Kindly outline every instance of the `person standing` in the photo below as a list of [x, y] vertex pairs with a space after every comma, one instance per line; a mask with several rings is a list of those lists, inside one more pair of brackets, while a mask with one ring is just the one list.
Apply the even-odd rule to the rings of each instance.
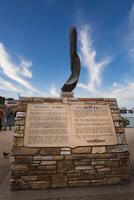
[[2, 108], [0, 106], [0, 132], [2, 129], [2, 121], [4, 114], [4, 112]]
[[13, 120], [12, 121], [13, 117], [13, 113], [11, 109], [12, 108], [7, 108], [5, 112], [6, 126], [7, 128], [8, 126], [11, 131], [12, 122]]

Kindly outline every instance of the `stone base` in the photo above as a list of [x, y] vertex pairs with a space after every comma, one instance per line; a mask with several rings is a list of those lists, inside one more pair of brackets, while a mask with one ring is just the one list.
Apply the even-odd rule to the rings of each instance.
[[[11, 159], [11, 189], [15, 190], [26, 189], [44, 189], [51, 188], [74, 187], [80, 187], [96, 185], [106, 185], [111, 184], [124, 183], [128, 182], [129, 178], [129, 156], [128, 147], [124, 131], [124, 128], [122, 128], [122, 122], [117, 103], [115, 99], [76, 99], [75, 101], [82, 101], [90, 103], [103, 104], [109, 104], [110, 106], [114, 123], [118, 140], [118, 145], [93, 146], [77, 147], [73, 148], [65, 147], [49, 147], [33, 148], [24, 146], [24, 137], [25, 119], [25, 115], [17, 119], [15, 123], [15, 129], [14, 136]], [[57, 99], [37, 98], [21, 98], [19, 105], [19, 110], [23, 112], [27, 112], [27, 104], [33, 102], [33, 103], [52, 102], [62, 102], [61, 98]], [[73, 101], [71, 98], [70, 101]]]
[[61, 95], [59, 95], [63, 98], [70, 98], [74, 97], [74, 93], [72, 92], [61, 92]]

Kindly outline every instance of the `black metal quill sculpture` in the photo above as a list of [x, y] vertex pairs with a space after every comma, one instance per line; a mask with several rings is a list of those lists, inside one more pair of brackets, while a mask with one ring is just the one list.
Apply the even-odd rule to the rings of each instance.
[[69, 78], [65, 84], [64, 84], [62, 88], [61, 87], [62, 92], [70, 92], [75, 88], [79, 78], [80, 72], [80, 61], [79, 57], [77, 53], [77, 32], [75, 27], [71, 27], [69, 32], [70, 52], [70, 62], [71, 70], [71, 74]]

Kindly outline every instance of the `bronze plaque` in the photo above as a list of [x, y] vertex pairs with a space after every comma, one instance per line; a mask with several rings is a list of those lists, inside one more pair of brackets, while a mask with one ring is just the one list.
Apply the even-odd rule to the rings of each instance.
[[109, 105], [97, 105], [71, 104], [50, 103], [44, 104], [28, 104], [26, 120], [25, 128], [24, 145], [28, 147], [59, 147], [66, 146], [70, 147], [83, 146], [108, 145], [112, 145], [117, 144], [117, 138], [115, 130]]

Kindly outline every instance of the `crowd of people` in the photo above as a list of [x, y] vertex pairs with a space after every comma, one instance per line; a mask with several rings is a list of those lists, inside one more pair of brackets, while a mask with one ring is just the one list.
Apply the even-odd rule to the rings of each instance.
[[3, 130], [7, 128], [5, 127], [9, 127], [10, 130], [11, 128], [14, 124], [14, 119], [16, 116], [16, 110], [11, 109], [13, 108], [4, 107], [6, 106], [1, 106], [0, 109], [0, 132], [3, 128]]

